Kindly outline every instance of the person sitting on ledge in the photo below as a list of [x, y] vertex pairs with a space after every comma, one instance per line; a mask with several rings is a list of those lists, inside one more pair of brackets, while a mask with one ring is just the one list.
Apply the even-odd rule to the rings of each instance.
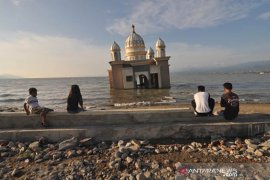
[[215, 100], [211, 98], [209, 93], [205, 92], [205, 87], [200, 85], [199, 87], [198, 85], [198, 92], [194, 95], [194, 99], [191, 103], [194, 109], [194, 114], [197, 116], [210, 116], [212, 115], [215, 104]]
[[222, 95], [220, 103], [221, 107], [226, 108], [218, 113], [220, 114], [218, 115], [222, 115], [227, 120], [233, 120], [238, 117], [239, 109], [239, 99], [238, 95], [232, 92], [233, 87], [231, 83], [227, 82], [223, 84], [224, 90], [224, 94]]
[[36, 114], [40, 114], [42, 120], [41, 123], [42, 126], [47, 127], [47, 118], [46, 118], [48, 113], [54, 110], [45, 107], [41, 107], [38, 102], [37, 95], [37, 89], [35, 88], [30, 88], [29, 91], [29, 96], [25, 99], [24, 108], [26, 112], [27, 115], [31, 114], [29, 113]]
[[[81, 93], [80, 89], [78, 85], [73, 85], [72, 84], [71, 89], [68, 96], [67, 103], [67, 111], [70, 113], [78, 113], [82, 111], [84, 111], [83, 104], [82, 96]], [[80, 108], [79, 106], [80, 104]]]

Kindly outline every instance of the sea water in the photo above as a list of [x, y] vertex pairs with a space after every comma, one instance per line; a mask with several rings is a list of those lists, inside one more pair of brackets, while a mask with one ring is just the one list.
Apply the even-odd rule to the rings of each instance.
[[65, 110], [68, 93], [72, 84], [78, 84], [80, 87], [84, 102], [85, 105], [89, 107], [110, 107], [117, 103], [158, 102], [166, 96], [172, 97], [176, 98], [176, 103], [190, 103], [193, 97], [193, 95], [197, 90], [197, 85], [202, 85], [206, 86], [206, 90], [211, 94], [211, 97], [218, 101], [223, 92], [222, 84], [228, 81], [233, 83], [234, 91], [239, 95], [241, 102], [270, 103], [270, 74], [243, 73], [233, 74], [206, 73], [196, 74], [181, 73], [183, 74], [171, 74], [171, 89], [152, 89], [118, 90], [112, 90], [110, 89], [107, 77], [93, 77], [71, 78], [51, 78], [29, 79], [0, 79], [0, 107], [15, 107], [22, 108], [24, 100], [28, 95], [28, 90], [30, 87], [34, 87], [38, 89], [38, 98], [41, 105], [51, 107], [60, 110]]

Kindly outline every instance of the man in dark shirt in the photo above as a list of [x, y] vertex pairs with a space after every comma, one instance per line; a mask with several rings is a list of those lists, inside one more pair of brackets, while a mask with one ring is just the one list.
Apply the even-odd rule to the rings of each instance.
[[220, 104], [222, 105], [220, 106], [225, 108], [224, 112], [223, 110], [223, 115], [226, 120], [231, 120], [235, 119], [238, 115], [239, 111], [239, 99], [238, 95], [232, 92], [232, 90], [233, 88], [231, 83], [227, 82], [223, 84], [224, 88], [224, 93], [221, 98]]

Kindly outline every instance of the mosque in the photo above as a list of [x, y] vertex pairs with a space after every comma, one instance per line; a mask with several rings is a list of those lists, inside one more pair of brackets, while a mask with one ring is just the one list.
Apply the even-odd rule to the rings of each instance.
[[160, 38], [156, 41], [155, 47], [156, 53], [151, 47], [145, 52], [145, 44], [143, 39], [140, 35], [135, 32], [135, 27], [136, 26], [132, 25], [132, 32], [127, 38], [125, 42], [125, 57], [124, 61], [121, 57], [121, 50], [119, 45], [115, 41], [110, 48], [112, 61], [109, 62], [111, 66], [111, 70], [108, 70], [109, 76], [110, 87], [114, 89], [126, 89], [149, 88], [170, 88], [170, 83], [169, 62], [170, 56], [166, 56], [165, 45], [164, 41]]

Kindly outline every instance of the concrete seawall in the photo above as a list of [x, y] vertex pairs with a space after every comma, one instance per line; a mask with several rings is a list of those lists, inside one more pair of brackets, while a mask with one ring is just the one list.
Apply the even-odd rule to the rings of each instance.
[[165, 138], [196, 139], [194, 138], [209, 138], [213, 135], [220, 135], [226, 137], [245, 137], [252, 136], [263, 133], [270, 130], [270, 114], [260, 114], [240, 115], [238, 119], [234, 121], [226, 121], [219, 117], [194, 117], [191, 111], [187, 110], [174, 108], [165, 110], [139, 110], [99, 111], [89, 111], [78, 114], [56, 113], [51, 113], [48, 117], [50, 128], [44, 129], [40, 127], [40, 117], [36, 115], [27, 116], [22, 113], [0, 113], [0, 139], [27, 141], [37, 139], [42, 136], [47, 138], [52, 141], [58, 141], [73, 136], [81, 138], [88, 137], [95, 137], [99, 139], [106, 140], [129, 139], [133, 138], [142, 139]]

